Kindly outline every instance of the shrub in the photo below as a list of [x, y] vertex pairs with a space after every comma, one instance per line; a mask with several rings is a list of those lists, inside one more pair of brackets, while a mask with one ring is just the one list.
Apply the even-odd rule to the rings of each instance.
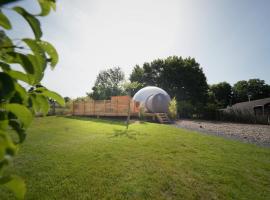
[[247, 110], [235, 110], [231, 109], [228, 111], [219, 111], [219, 120], [224, 121], [237, 122], [244, 123], [261, 124], [268, 124], [268, 118], [266, 115], [262, 116], [257, 116], [255, 115], [251, 112]]
[[217, 120], [218, 118], [218, 106], [217, 104], [209, 103], [204, 107], [203, 112], [202, 114], [204, 119]]
[[139, 119], [141, 120], [145, 120], [145, 107], [142, 105], [140, 105], [139, 114]]
[[177, 102], [175, 97], [170, 101], [169, 106], [169, 117], [174, 120], [177, 118]]
[[180, 117], [187, 118], [192, 118], [195, 113], [195, 109], [193, 105], [192, 106], [191, 102], [187, 101], [179, 101], [177, 104], [177, 109], [180, 116]]

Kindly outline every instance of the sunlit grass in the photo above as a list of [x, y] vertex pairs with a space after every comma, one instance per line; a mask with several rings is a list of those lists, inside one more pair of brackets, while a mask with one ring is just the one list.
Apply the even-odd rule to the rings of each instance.
[[[23, 177], [28, 187], [26, 199], [108, 199], [270, 199], [270, 149], [242, 143], [213, 136], [209, 136], [179, 129], [166, 125], [146, 123], [140, 124], [132, 124], [126, 133], [124, 123], [115, 121], [101, 120], [75, 119], [59, 117], [48, 117], [44, 118], [37, 118], [29, 129], [27, 139], [21, 148], [11, 171]], [[13, 199], [12, 194], [2, 189], [0, 193], [0, 199]]]

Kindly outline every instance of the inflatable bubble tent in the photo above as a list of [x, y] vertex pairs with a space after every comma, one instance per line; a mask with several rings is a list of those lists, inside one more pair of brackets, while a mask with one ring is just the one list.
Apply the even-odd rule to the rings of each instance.
[[140, 90], [134, 95], [133, 100], [140, 103], [140, 106], [143, 106], [146, 110], [147, 112], [156, 113], [167, 113], [168, 111], [168, 107], [171, 100], [171, 99], [167, 92], [162, 89], [158, 87], [152, 86], [149, 86], [145, 87]]

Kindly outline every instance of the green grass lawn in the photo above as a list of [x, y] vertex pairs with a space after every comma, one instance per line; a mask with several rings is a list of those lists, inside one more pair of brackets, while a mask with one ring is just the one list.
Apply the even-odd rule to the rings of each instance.
[[[65, 199], [75, 200], [80, 199], [253, 199], [270, 199], [270, 149], [221, 138], [214, 136], [210, 136], [175, 128], [171, 126], [148, 123], [138, 124], [132, 124], [128, 132], [124, 132], [125, 126], [119, 122], [114, 121], [77, 118], [75, 119], [59, 117], [47, 117], [45, 118], [37, 118], [29, 129], [27, 138], [14, 162], [14, 166], [9, 171], [17, 174], [24, 178], [27, 184], [27, 190], [26, 199], [40, 200]], [[13, 199], [13, 195], [4, 189], [0, 189], [0, 200]]]

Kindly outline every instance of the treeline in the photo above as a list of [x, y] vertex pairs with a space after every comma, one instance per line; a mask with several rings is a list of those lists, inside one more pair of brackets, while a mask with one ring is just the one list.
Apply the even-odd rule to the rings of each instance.
[[123, 71], [118, 67], [102, 71], [98, 75], [91, 93], [86, 93], [90, 97], [97, 100], [100, 99], [110, 99], [111, 96], [128, 94], [133, 96], [140, 88], [147, 86], [155, 86], [160, 87], [167, 91], [171, 97], [176, 97], [178, 104], [178, 112], [183, 117], [214, 118], [216, 109], [225, 108], [230, 105], [240, 102], [270, 97], [270, 85], [267, 85], [264, 80], [257, 79], [243, 80], [239, 81], [233, 85], [226, 82], [222, 82], [217, 84], [209, 85], [208, 86], [206, 77], [199, 63], [193, 58], [185, 58], [175, 56], [164, 59], [156, 59], [149, 63], [145, 62], [142, 66], [136, 65], [129, 77], [129, 81], [125, 81], [125, 77]]

